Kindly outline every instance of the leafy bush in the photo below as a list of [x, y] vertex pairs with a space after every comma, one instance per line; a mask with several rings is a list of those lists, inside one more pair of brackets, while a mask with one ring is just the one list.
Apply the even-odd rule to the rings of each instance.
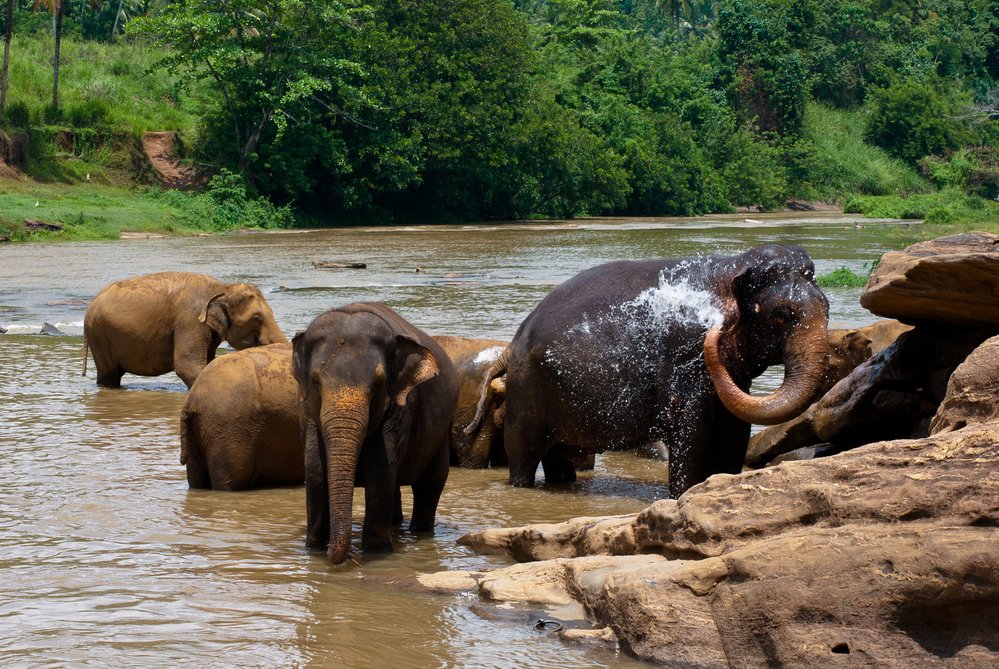
[[972, 141], [972, 135], [960, 112], [970, 107], [970, 99], [955, 86], [909, 76], [873, 93], [868, 108], [868, 122], [864, 138], [887, 151], [891, 154], [914, 165], [923, 157], [929, 155], [941, 155]]
[[824, 274], [817, 275], [816, 281], [820, 287], [861, 287], [865, 286], [869, 278], [869, 274], [860, 274], [844, 266], [842, 266], [832, 271]]
[[31, 122], [31, 114], [28, 105], [20, 100], [9, 102], [5, 111], [5, 120], [7, 127], [16, 128], [27, 128]]
[[928, 156], [920, 161], [920, 166], [933, 182], [944, 188], [956, 188], [972, 194], [991, 199], [999, 195], [999, 158], [992, 147], [985, 146], [976, 148], [968, 148], [957, 151], [944, 158], [933, 156]]

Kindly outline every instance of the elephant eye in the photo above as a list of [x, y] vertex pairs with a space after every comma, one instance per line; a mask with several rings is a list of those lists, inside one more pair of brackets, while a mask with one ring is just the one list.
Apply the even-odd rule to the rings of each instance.
[[774, 320], [784, 323], [790, 322], [794, 320], [795, 316], [794, 312], [789, 307], [782, 307], [774, 310]]

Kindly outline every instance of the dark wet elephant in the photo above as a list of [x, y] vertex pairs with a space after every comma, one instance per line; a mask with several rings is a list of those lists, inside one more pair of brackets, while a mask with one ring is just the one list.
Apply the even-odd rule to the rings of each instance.
[[[768, 244], [737, 255], [608, 263], [585, 271], [555, 288], [524, 321], [507, 349], [485, 378], [507, 372], [507, 401], [504, 438], [510, 465], [510, 482], [516, 486], [533, 486], [538, 463], [543, 463], [547, 482], [574, 480], [576, 473], [563, 455], [578, 450], [632, 449], [661, 439], [669, 451], [669, 489], [675, 497], [712, 474], [741, 472], [752, 423], [769, 424], [785, 421], [808, 406], [822, 380], [826, 362], [828, 302], [814, 281], [814, 265], [802, 247]], [[764, 398], [747, 394], [751, 381], [772, 364], [785, 365], [785, 378], [779, 389]]]
[[298, 389], [292, 370], [292, 352], [289, 342], [251, 348], [220, 356], [206, 366], [190, 389], [181, 412], [181, 463], [186, 466], [189, 487], [231, 491], [255, 487], [303, 484], [304, 478], [304, 458], [300, 435]]
[[427, 532], [433, 531], [437, 505], [449, 472], [448, 432], [458, 393], [457, 375], [448, 356], [433, 339], [382, 304], [356, 303], [323, 313], [293, 339], [294, 371], [299, 387], [302, 438], [305, 452], [307, 519], [307, 546], [327, 549], [327, 556], [335, 565], [346, 561], [350, 549], [353, 489], [356, 485], [365, 489], [365, 514], [362, 537], [363, 550], [392, 550], [391, 527], [402, 522], [400, 485], [412, 486], [413, 504], [410, 531]]
[[272, 310], [257, 287], [244, 283], [227, 284], [205, 275], [182, 272], [161, 272], [117, 281], [103, 288], [89, 305], [84, 321], [84, 375], [86, 371], [86, 348], [92, 352], [99, 386], [118, 387], [125, 372], [146, 376], [157, 376], [174, 370], [189, 388], [206, 365], [213, 360], [218, 347], [224, 339], [237, 349], [288, 341], [277, 325]]

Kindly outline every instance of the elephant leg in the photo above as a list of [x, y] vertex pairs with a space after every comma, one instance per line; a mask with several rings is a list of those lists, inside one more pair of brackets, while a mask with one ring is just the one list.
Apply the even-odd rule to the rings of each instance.
[[728, 474], [740, 474], [743, 470], [751, 432], [751, 426], [726, 412], [719, 412], [719, 416], [714, 422], [714, 432], [708, 461], [706, 465], [706, 477], [715, 474], [723, 473]]
[[509, 461], [509, 483], [515, 487], [534, 487], [537, 468], [547, 450], [544, 426], [532, 412], [520, 413], [515, 406], [509, 406], [504, 431], [504, 439], [506, 451]]
[[187, 480], [190, 488], [195, 489], [209, 489], [213, 486], [208, 470], [198, 457], [193, 457], [189, 456], [186, 463]]
[[393, 549], [391, 533], [395, 508], [395, 501], [398, 488], [393, 485], [390, 490], [386, 485], [379, 484], [365, 486], [365, 509], [362, 536], [362, 549], [366, 552], [391, 552]]
[[197, 377], [208, 363], [213, 359], [218, 343], [214, 342], [212, 335], [198, 330], [188, 331], [175, 330], [174, 337], [174, 346], [173, 363], [175, 371], [188, 388], [192, 386]]
[[678, 497], [689, 488], [704, 481], [712, 474], [721, 473], [735, 474], [742, 471], [751, 426], [730, 415], [717, 401], [715, 405], [704, 408], [700, 416], [694, 417], [688, 422], [689, 428], [667, 435], [664, 441], [668, 445], [669, 459], [669, 485], [671, 497]]
[[93, 354], [98, 386], [108, 388], [121, 388], [121, 380], [125, 372], [115, 360], [111, 356], [106, 353], [100, 353], [96, 350], [92, 348]]
[[412, 486], [414, 502], [410, 526], [410, 531], [416, 533], [432, 533], [434, 529], [437, 507], [449, 473], [449, 453], [446, 445], [442, 445], [434, 456], [421, 476]]
[[546, 485], [558, 485], [574, 483], [577, 479], [575, 466], [572, 460], [560, 452], [560, 446], [552, 449], [540, 460], [544, 471]]
[[307, 530], [306, 545], [310, 548], [326, 549], [330, 539], [330, 526], [328, 484], [326, 466], [323, 447], [317, 426], [313, 421], [305, 419], [303, 422], [302, 435], [304, 446], [307, 519]]
[[404, 521], [404, 517], [402, 507], [401, 490], [397, 487], [395, 494], [395, 500], [393, 514], [393, 526], [401, 526]]

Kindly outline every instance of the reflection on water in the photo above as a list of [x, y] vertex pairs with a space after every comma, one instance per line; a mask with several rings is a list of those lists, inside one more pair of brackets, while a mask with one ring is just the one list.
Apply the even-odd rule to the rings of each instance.
[[[175, 666], [458, 666], [619, 667], [637, 664], [622, 655], [567, 646], [531, 628], [542, 611], [492, 608], [466, 596], [432, 595], [405, 587], [416, 573], [452, 569], [478, 570], [509, 563], [504, 556], [479, 556], [455, 543], [463, 533], [491, 526], [557, 521], [577, 516], [635, 512], [666, 493], [663, 464], [624, 453], [603, 454], [576, 484], [556, 490], [510, 488], [504, 470], [453, 470], [441, 501], [435, 537], [418, 539], [401, 532], [394, 555], [361, 557], [361, 564], [335, 568], [304, 548], [304, 492], [300, 487], [238, 493], [189, 491], [179, 457], [178, 423], [186, 389], [174, 374], [153, 379], [125, 376], [125, 390], [97, 389], [93, 374], [82, 378], [82, 339], [33, 335], [45, 321], [78, 336], [86, 301], [111, 279], [163, 269], [197, 271], [261, 284], [287, 334], [305, 327], [314, 315], [335, 304], [357, 300], [383, 300], [432, 333], [510, 338], [520, 321], [554, 285], [584, 268], [609, 259], [738, 251], [757, 241], [803, 241], [822, 272], [844, 265], [858, 270], [881, 254], [886, 237], [893, 249], [908, 244], [905, 233], [855, 228], [843, 221], [804, 223], [780, 219], [755, 227], [736, 218], [693, 228], [678, 221], [583, 221], [562, 225], [373, 229], [211, 238], [0, 247], [0, 325], [14, 333], [0, 336], [0, 659], [4, 666]], [[834, 322], [860, 324], [874, 319], [856, 305], [857, 291], [830, 291]], [[312, 269], [313, 260], [365, 261], [369, 269], [332, 271]], [[363, 495], [356, 495], [355, 519], [363, 518]], [[780, 384], [778, 375], [758, 385]]]

